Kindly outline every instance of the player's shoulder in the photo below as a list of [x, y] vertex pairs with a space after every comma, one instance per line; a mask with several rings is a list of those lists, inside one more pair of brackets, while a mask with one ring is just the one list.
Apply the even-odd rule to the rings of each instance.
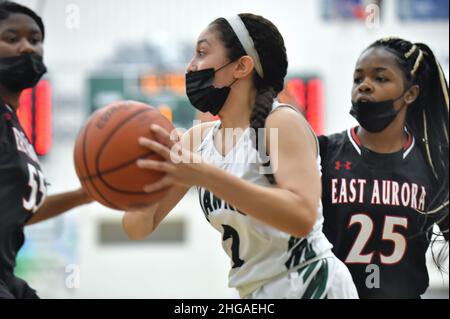
[[282, 127], [291, 121], [296, 122], [300, 121], [305, 123], [306, 121], [305, 117], [293, 105], [285, 104], [275, 103], [272, 110], [269, 114], [266, 119], [266, 127], [275, 127], [277, 126]]
[[12, 117], [7, 111], [6, 105], [0, 100], [0, 140], [3, 138], [6, 133], [7, 123], [8, 120], [9, 122], [12, 118]]
[[[288, 104], [282, 104], [278, 103], [274, 105], [273, 109], [268, 116], [265, 123], [265, 127], [268, 129], [279, 129], [279, 133], [281, 138], [283, 138], [283, 134], [286, 136], [294, 136], [298, 138], [304, 137], [311, 140], [311, 144], [315, 146], [316, 144], [316, 136], [310, 125], [302, 113], [297, 109], [295, 107]], [[268, 138], [271, 137], [269, 133]]]
[[347, 130], [329, 135], [322, 135], [318, 137], [320, 152], [323, 161], [327, 156], [327, 154], [334, 153], [338, 149], [344, 146], [349, 141], [348, 134], [348, 130]]
[[318, 137], [319, 141], [322, 143], [326, 143], [328, 147], [335, 147], [344, 144], [348, 142], [348, 130], [346, 130], [341, 132], [328, 135], [322, 135]]
[[192, 151], [197, 149], [212, 129], [216, 126], [219, 121], [213, 121], [211, 122], [204, 122], [194, 126], [184, 133], [181, 139], [182, 143], [185, 148], [189, 148]]
[[326, 136], [328, 143], [328, 144], [333, 146], [345, 143], [348, 141], [348, 130], [347, 130], [340, 132], [336, 133]]
[[8, 136], [8, 128], [7, 121], [8, 121], [10, 117], [7, 113], [6, 111], [6, 107], [3, 102], [2, 103], [0, 99], [0, 153], [4, 155], [7, 149], [9, 149]]

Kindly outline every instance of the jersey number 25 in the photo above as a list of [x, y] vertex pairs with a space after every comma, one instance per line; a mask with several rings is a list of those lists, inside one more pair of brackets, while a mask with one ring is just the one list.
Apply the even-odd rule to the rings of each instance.
[[[380, 256], [380, 260], [382, 264], [392, 265], [401, 261], [406, 251], [407, 245], [406, 238], [401, 234], [395, 231], [395, 227], [402, 227], [407, 229], [408, 225], [408, 220], [405, 218], [394, 216], [385, 216], [383, 227], [382, 236], [382, 241], [392, 241], [394, 248], [391, 255], [385, 255], [381, 252], [377, 252]], [[375, 252], [371, 252], [367, 254], [362, 253], [365, 247], [372, 236], [374, 228], [374, 222], [367, 214], [357, 214], [352, 216], [348, 228], [352, 227], [355, 224], [360, 224], [361, 228], [359, 233], [345, 261], [348, 264], [371, 264], [374, 256]]]

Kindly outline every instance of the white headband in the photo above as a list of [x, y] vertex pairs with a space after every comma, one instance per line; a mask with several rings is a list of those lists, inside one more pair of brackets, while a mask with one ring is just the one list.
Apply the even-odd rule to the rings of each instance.
[[257, 52], [253, 41], [245, 25], [239, 15], [229, 18], [225, 18], [232, 28], [234, 32], [238, 38], [244, 49], [247, 55], [249, 55], [253, 60], [255, 69], [261, 78], [264, 78], [264, 74], [262, 66], [260, 60], [258, 52]]

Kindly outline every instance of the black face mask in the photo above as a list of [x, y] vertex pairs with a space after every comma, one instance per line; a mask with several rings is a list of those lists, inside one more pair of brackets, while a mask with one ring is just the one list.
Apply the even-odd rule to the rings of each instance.
[[233, 82], [230, 86], [219, 88], [213, 87], [213, 82], [215, 77], [215, 73], [219, 71], [235, 61], [231, 61], [217, 70], [211, 68], [193, 72], [186, 73], [186, 92], [191, 104], [197, 109], [202, 112], [208, 112], [214, 115], [218, 114], [227, 100], [231, 87], [237, 80]]
[[13, 92], [19, 92], [25, 89], [34, 87], [45, 73], [47, 70], [43, 62], [42, 57], [34, 55], [28, 54], [17, 56], [4, 58], [0, 58], [0, 84]]
[[399, 100], [403, 98], [404, 92], [398, 99], [379, 102], [356, 102], [352, 101], [352, 107], [350, 113], [359, 123], [363, 128], [369, 132], [374, 133], [378, 133], [382, 131], [390, 125], [395, 119], [398, 114], [403, 108], [404, 106], [400, 109], [397, 112], [394, 107], [394, 103]]

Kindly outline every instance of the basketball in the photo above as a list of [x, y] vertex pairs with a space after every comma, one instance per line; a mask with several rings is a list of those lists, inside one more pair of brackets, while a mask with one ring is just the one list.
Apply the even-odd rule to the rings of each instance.
[[137, 168], [136, 160], [141, 159], [164, 160], [159, 155], [138, 144], [139, 137], [154, 138], [150, 128], [150, 124], [156, 124], [171, 133], [174, 128], [170, 121], [165, 118], [158, 110], [146, 104], [134, 101], [119, 101], [104, 107], [93, 113], [81, 130], [76, 140], [74, 151], [74, 162], [77, 175], [83, 187], [93, 199], [108, 207], [113, 209], [129, 211], [148, 206], [156, 202], [164, 196], [169, 189], [147, 194], [143, 189], [145, 185], [151, 184], [164, 177], [164, 173]]

